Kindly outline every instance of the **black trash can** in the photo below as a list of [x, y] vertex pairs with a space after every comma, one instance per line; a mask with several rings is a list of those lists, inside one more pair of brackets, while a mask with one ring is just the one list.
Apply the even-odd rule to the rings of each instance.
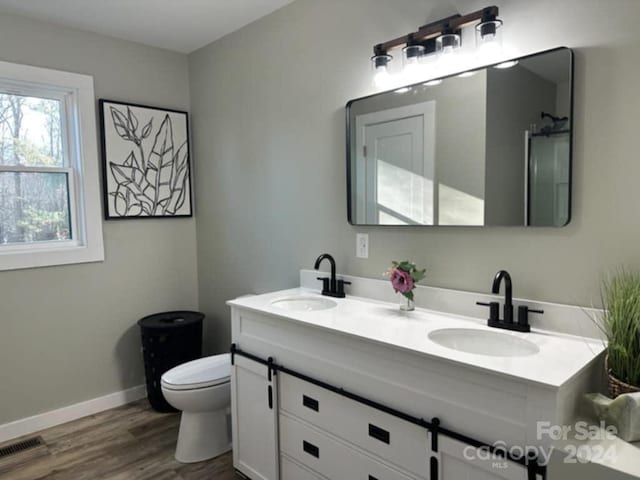
[[205, 315], [201, 313], [192, 311], [175, 311], [153, 314], [138, 320], [141, 332], [148, 401], [157, 412], [172, 412], [177, 411], [165, 400], [161, 390], [161, 376], [167, 371], [176, 366], [202, 357], [202, 326]]

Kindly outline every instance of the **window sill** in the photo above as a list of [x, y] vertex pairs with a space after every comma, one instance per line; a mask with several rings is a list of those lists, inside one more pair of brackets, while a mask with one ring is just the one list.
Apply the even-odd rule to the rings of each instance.
[[26, 248], [18, 250], [13, 249], [3, 252], [0, 248], [0, 271], [24, 269], [84, 263], [100, 262], [104, 261], [104, 252], [102, 247], [95, 248], [85, 245], [78, 246], [72, 245], [66, 245], [64, 246], [51, 247], [44, 249], [41, 247], [32, 249]]

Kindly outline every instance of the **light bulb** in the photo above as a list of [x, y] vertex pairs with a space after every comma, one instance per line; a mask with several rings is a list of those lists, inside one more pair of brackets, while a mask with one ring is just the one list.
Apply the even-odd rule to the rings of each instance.
[[388, 71], [388, 69], [386, 65], [377, 67], [374, 76], [374, 85], [379, 88], [387, 88], [391, 83], [392, 79], [391, 75]]
[[392, 78], [388, 70], [388, 65], [392, 59], [392, 57], [385, 53], [380, 53], [375, 55], [371, 58], [373, 73], [373, 81], [375, 86], [379, 88], [386, 88], [390, 86]]
[[424, 66], [420, 64], [417, 60], [405, 64], [404, 68], [403, 73], [404, 80], [410, 83], [415, 83], [421, 79], [424, 75], [425, 71]]
[[458, 56], [454, 53], [455, 54], [444, 54], [439, 57], [437, 63], [439, 68], [443, 73], [448, 74], [456, 70], [459, 62]]
[[425, 51], [424, 45], [409, 45], [403, 48], [403, 63], [404, 67], [403, 72], [403, 80], [409, 83], [416, 83], [424, 77], [425, 71], [425, 67], [421, 61]]
[[458, 61], [458, 52], [460, 48], [460, 35], [453, 33], [444, 33], [436, 39], [436, 49], [438, 56], [438, 64], [441, 69], [448, 73], [450, 71], [456, 68]]
[[491, 64], [499, 61], [502, 54], [502, 21], [493, 17], [489, 17], [476, 26], [476, 45], [479, 59], [484, 63]]
[[479, 46], [478, 51], [478, 57], [482, 62], [486, 64], [490, 64], [494, 63], [499, 60], [502, 52], [502, 48], [498, 43], [494, 42], [484, 42]]

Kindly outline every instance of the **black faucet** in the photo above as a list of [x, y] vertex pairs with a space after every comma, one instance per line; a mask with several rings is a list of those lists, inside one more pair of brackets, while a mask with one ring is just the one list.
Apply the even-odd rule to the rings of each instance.
[[329, 253], [323, 253], [315, 261], [314, 269], [318, 270], [322, 261], [326, 259], [330, 262], [331, 270], [330, 278], [324, 277], [319, 277], [317, 278], [323, 282], [322, 295], [340, 298], [345, 298], [344, 286], [352, 284], [350, 282], [336, 279], [336, 264], [334, 259]]
[[512, 282], [510, 274], [504, 270], [500, 270], [496, 275], [493, 281], [492, 290], [492, 294], [499, 294], [500, 285], [504, 279], [505, 286], [505, 301], [503, 309], [503, 319], [499, 319], [499, 302], [493, 302], [487, 303], [477, 302], [478, 305], [485, 306], [490, 308], [490, 313], [487, 326], [523, 332], [530, 332], [530, 325], [528, 319], [528, 313], [544, 314], [544, 310], [534, 310], [525, 305], [518, 306], [518, 322], [514, 323], [513, 313], [514, 309], [512, 301]]
[[505, 301], [503, 309], [503, 321], [508, 324], [513, 324], [513, 314], [512, 291], [512, 282], [510, 274], [505, 270], [500, 270], [496, 275], [493, 281], [492, 288], [492, 293], [495, 295], [499, 294], [500, 286], [501, 283], [504, 279], [505, 287]]

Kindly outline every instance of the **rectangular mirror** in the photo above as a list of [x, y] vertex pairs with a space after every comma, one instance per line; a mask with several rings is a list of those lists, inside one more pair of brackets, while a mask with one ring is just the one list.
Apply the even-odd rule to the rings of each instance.
[[351, 101], [347, 105], [347, 145], [348, 213], [350, 224], [361, 225], [474, 226], [534, 226], [561, 227], [569, 223], [571, 212], [571, 176], [573, 93], [573, 55], [571, 49], [559, 48], [504, 63]]

